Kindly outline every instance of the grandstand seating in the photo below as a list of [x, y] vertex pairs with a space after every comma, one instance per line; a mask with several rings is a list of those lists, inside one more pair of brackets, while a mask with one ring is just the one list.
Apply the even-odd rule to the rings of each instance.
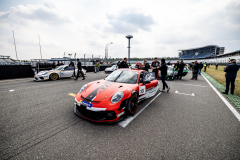
[[180, 59], [186, 59], [199, 58], [206, 58], [213, 54], [215, 52], [209, 52], [207, 53], [201, 53], [196, 56], [192, 54], [193, 55], [182, 55], [181, 54]]

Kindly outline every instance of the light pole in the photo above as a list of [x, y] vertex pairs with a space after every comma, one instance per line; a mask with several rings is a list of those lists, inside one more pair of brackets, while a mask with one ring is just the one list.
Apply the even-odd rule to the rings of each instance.
[[105, 58], [107, 62], [108, 56], [108, 46], [114, 43], [112, 42], [107, 44], [106, 43], [105, 52]]
[[40, 36], [38, 34], [39, 40], [39, 44], [40, 50], [41, 60], [42, 58], [41, 49], [40, 40]]
[[14, 34], [14, 31], [12, 29], [14, 42], [16, 55], [17, 61], [18, 61], [17, 51], [16, 46]]
[[128, 35], [125, 37], [129, 40], [128, 43], [128, 48], [127, 46], [128, 50], [128, 63], [130, 63], [130, 39], [134, 37], [132, 35]]

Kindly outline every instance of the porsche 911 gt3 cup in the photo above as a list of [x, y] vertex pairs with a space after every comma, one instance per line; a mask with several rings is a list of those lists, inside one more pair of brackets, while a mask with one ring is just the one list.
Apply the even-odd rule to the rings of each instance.
[[114, 65], [105, 69], [105, 73], [111, 73], [116, 70], [118, 69], [117, 65]]
[[[51, 80], [55, 80], [63, 78], [69, 78], [73, 76], [74, 68], [74, 67], [70, 67], [67, 65], [63, 65], [58, 67], [53, 70], [43, 71], [41, 71], [34, 76], [34, 81], [38, 81]], [[84, 69], [82, 69], [82, 70], [85, 76], [86, 73], [86, 70]], [[77, 75], [77, 67], [75, 67], [75, 71], [75, 75]], [[80, 76], [82, 76], [80, 72], [79, 75]]]
[[128, 115], [132, 115], [136, 113], [138, 102], [151, 97], [155, 95], [159, 89], [159, 82], [155, 77], [155, 73], [149, 73], [144, 70], [138, 69], [118, 69], [112, 73], [104, 79], [95, 81], [84, 85], [77, 94], [75, 98], [74, 112], [79, 116], [85, 119], [95, 122], [116, 122], [121, 120]]

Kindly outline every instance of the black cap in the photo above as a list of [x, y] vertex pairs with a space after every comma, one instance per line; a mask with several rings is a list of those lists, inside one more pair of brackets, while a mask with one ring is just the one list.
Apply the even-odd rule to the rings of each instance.
[[230, 61], [235, 61], [237, 59], [230, 59]]

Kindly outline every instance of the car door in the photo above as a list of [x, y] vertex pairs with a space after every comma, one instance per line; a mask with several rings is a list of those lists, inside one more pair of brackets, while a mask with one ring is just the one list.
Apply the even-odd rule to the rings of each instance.
[[61, 77], [71, 77], [73, 75], [74, 67], [68, 67], [68, 66], [64, 68], [61, 72]]
[[[151, 97], [151, 96], [155, 95], [156, 91], [158, 88], [158, 80], [156, 80], [155, 75], [155, 73], [153, 72], [142, 72], [141, 74], [140, 72], [139, 85], [139, 96], [140, 96], [139, 98], [140, 100], [143, 99]], [[144, 84], [145, 81], [150, 81], [150, 83]], [[140, 75], [143, 74], [143, 76]]]

